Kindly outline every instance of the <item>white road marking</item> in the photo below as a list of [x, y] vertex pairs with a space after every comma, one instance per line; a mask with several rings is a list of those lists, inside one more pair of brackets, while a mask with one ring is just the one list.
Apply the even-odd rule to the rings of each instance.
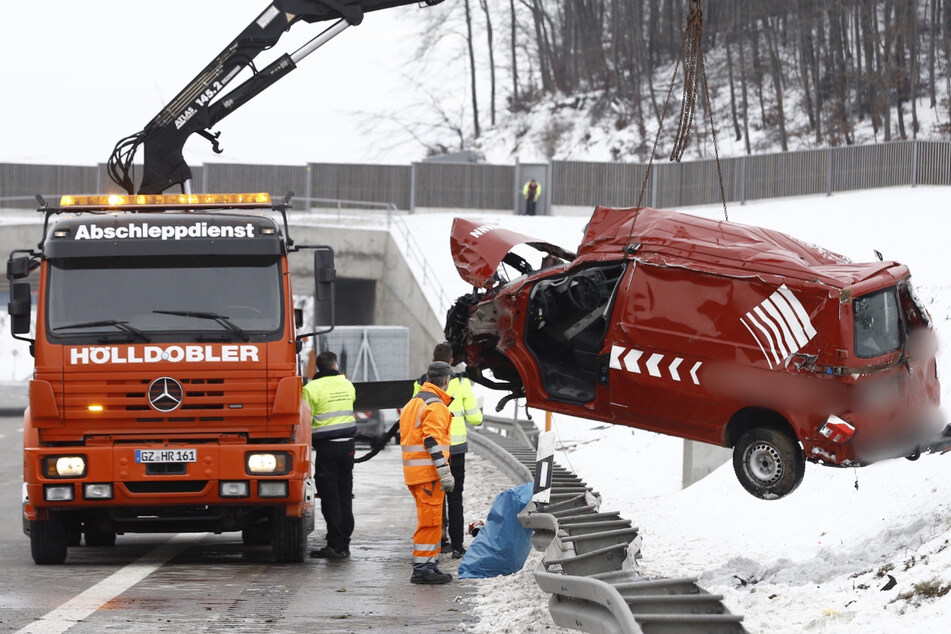
[[141, 581], [196, 542], [205, 537], [208, 533], [179, 533], [136, 560], [79, 594], [22, 629], [18, 630], [16, 634], [61, 634], [95, 612], [105, 604]]

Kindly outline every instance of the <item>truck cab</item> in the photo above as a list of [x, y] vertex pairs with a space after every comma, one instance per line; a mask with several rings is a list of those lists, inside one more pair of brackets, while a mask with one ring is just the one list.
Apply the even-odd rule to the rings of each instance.
[[[14, 337], [29, 332], [32, 290], [36, 290], [35, 337], [31, 344], [35, 366], [24, 423], [24, 525], [36, 564], [64, 562], [68, 545], [111, 545], [119, 534], [134, 532], [241, 531], [246, 544], [272, 543], [276, 561], [301, 561], [314, 520], [314, 490], [311, 470], [310, 411], [303, 400], [299, 358], [301, 315], [295, 311], [287, 258], [290, 244], [266, 194], [227, 195], [65, 196], [57, 210], [49, 210], [40, 249], [13, 253], [8, 264], [12, 295], [10, 307]], [[332, 250], [318, 247], [318, 291], [332, 279]], [[38, 267], [38, 288], [19, 280]]]

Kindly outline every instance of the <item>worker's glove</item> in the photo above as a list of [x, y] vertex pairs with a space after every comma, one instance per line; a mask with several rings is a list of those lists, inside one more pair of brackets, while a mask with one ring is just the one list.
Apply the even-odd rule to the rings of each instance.
[[454, 490], [455, 480], [451, 472], [448, 464], [436, 468], [437, 470], [443, 490], [447, 492], [451, 492]]

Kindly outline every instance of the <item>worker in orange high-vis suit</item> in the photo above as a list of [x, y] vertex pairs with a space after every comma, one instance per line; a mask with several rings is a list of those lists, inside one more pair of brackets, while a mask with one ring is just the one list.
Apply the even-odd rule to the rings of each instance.
[[440, 550], [442, 515], [445, 492], [453, 490], [454, 482], [447, 459], [450, 446], [450, 428], [452, 418], [448, 406], [452, 399], [445, 391], [451, 376], [449, 363], [438, 361], [429, 365], [425, 381], [420, 390], [402, 410], [399, 423], [404, 475], [405, 481], [416, 502], [418, 522], [413, 539], [413, 572], [410, 581], [415, 584], [444, 584], [452, 580], [452, 576], [439, 570], [438, 565]]

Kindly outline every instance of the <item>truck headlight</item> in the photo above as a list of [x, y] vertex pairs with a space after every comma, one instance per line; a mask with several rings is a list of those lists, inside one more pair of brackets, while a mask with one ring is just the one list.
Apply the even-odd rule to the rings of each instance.
[[87, 483], [83, 485], [83, 495], [84, 499], [113, 499], [113, 488], [111, 483]]
[[246, 455], [246, 472], [250, 474], [284, 475], [289, 472], [291, 463], [291, 458], [289, 454], [285, 452], [253, 452]]
[[80, 478], [86, 476], [86, 460], [85, 456], [79, 455], [73, 455], [69, 456], [47, 456], [43, 458], [43, 475], [49, 478]]
[[70, 501], [74, 499], [74, 489], [72, 484], [65, 485], [44, 485], [44, 499], [47, 501]]
[[219, 495], [222, 497], [249, 497], [249, 483], [246, 481], [223, 481], [219, 483]]
[[258, 496], [263, 498], [268, 497], [287, 497], [288, 493], [288, 482], [284, 480], [272, 480], [268, 481], [258, 481]]

